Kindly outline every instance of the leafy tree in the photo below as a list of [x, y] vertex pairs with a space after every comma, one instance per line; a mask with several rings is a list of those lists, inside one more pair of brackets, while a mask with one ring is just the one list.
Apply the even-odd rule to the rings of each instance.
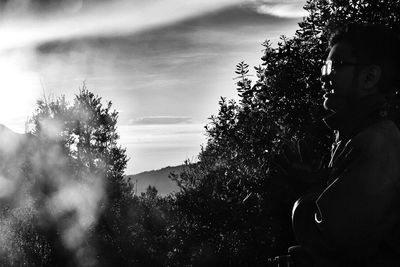
[[[124, 221], [118, 215], [121, 206], [125, 205], [131, 195], [131, 189], [123, 178], [127, 160], [125, 149], [118, 146], [117, 141], [119, 137], [116, 131], [118, 113], [111, 110], [111, 101], [104, 107], [101, 102], [101, 98], [88, 91], [84, 85], [70, 105], [63, 96], [50, 102], [46, 99], [39, 101], [36, 111], [31, 119], [32, 127], [31, 131], [19, 141], [15, 154], [5, 153], [7, 161], [4, 170], [13, 170], [13, 177], [21, 183], [23, 190], [22, 201], [15, 197], [13, 201], [14, 207], [2, 209], [2, 222], [9, 224], [7, 235], [13, 237], [7, 245], [10, 249], [17, 244], [20, 252], [18, 257], [11, 256], [5, 259], [6, 264], [27, 264], [31, 266], [89, 266], [96, 265], [96, 253], [102, 253], [105, 246], [103, 241], [101, 228], [105, 225], [110, 226], [110, 220], [115, 228], [110, 228], [111, 233], [116, 233]], [[120, 236], [111, 235], [112, 239], [105, 242], [119, 242]], [[100, 224], [96, 224], [98, 216]]]
[[[68, 266], [165, 266], [167, 262], [168, 244], [168, 229], [171, 198], [159, 196], [156, 188], [150, 187], [142, 196], [134, 196], [131, 187], [124, 178], [124, 171], [127, 162], [126, 151], [117, 145], [118, 136], [116, 129], [118, 114], [111, 110], [111, 101], [104, 106], [100, 98], [89, 91], [84, 86], [75, 97], [71, 105], [62, 97], [52, 101], [44, 100], [38, 102], [38, 107], [32, 119], [33, 128], [31, 132], [37, 142], [35, 153], [41, 160], [41, 164], [35, 165], [28, 171], [34, 181], [40, 181], [36, 187], [39, 192], [35, 194], [36, 209], [32, 212], [33, 222], [18, 224], [30, 230], [20, 238], [26, 253], [30, 255], [25, 261], [31, 265]], [[68, 232], [81, 220], [79, 207], [62, 209], [56, 217], [45, 208], [53, 198], [70, 186], [70, 183], [79, 187], [94, 187], [83, 192], [78, 190], [72, 197], [83, 198], [82, 193], [97, 194], [97, 198], [89, 199], [89, 207], [85, 207], [90, 214], [82, 215], [96, 217], [97, 221], [87, 226], [76, 246], [72, 247], [65, 243], [63, 232]], [[29, 249], [39, 243], [41, 250]], [[33, 232], [32, 238], [27, 234]], [[36, 259], [47, 259], [41, 262]]]
[[107, 180], [114, 181], [124, 184], [123, 177], [127, 162], [126, 149], [121, 148], [117, 143], [119, 137], [116, 126], [118, 117], [118, 112], [111, 110], [112, 105], [111, 101], [107, 102], [105, 108], [101, 102], [101, 97], [95, 95], [91, 92], [87, 90], [85, 83], [83, 87], [76, 96], [72, 105], [67, 102], [64, 95], [50, 103], [46, 100], [39, 100], [36, 112], [32, 118], [33, 128], [30, 132], [35, 136], [41, 137], [44, 140], [55, 140], [61, 143], [64, 147], [65, 151], [71, 160], [72, 168], [76, 171], [87, 171], [93, 175], [107, 176]]
[[[290, 211], [294, 201], [309, 188], [312, 182], [324, 183], [322, 172], [333, 137], [321, 120], [325, 113], [322, 107], [322, 92], [319, 80], [320, 67], [327, 54], [327, 41], [331, 30], [336, 26], [352, 22], [382, 23], [398, 29], [400, 1], [384, 1], [360, 0], [356, 1], [326, 0], [309, 0], [304, 8], [308, 11], [308, 16], [304, 18], [295, 34], [292, 38], [282, 36], [277, 46], [273, 47], [269, 41], [263, 43], [264, 50], [261, 65], [255, 68], [257, 79], [253, 82], [248, 78], [249, 72], [248, 65], [241, 61], [237, 66], [239, 102], [220, 98], [218, 115], [211, 116], [211, 121], [206, 128], [208, 139], [207, 145], [199, 155], [199, 162], [190, 166], [189, 170], [173, 177], [178, 183], [181, 189], [176, 196], [176, 209], [179, 224], [182, 228], [174, 255], [179, 260], [181, 265], [189, 264], [198, 265], [209, 263], [225, 265], [264, 265], [267, 257], [285, 252], [288, 246], [296, 244], [291, 231]], [[299, 165], [312, 167], [293, 171], [293, 162], [308, 163]]]

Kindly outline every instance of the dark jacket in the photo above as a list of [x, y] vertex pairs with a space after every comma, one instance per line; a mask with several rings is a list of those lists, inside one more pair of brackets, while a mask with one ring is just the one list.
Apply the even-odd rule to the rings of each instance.
[[328, 186], [299, 200], [295, 205], [293, 213], [293, 225], [296, 237], [301, 245], [313, 255], [317, 266], [400, 266], [400, 133], [398, 127], [387, 116], [384, 99], [379, 96], [365, 98], [352, 109], [340, 114], [336, 114], [326, 119], [327, 124], [339, 133], [332, 150], [329, 180]]

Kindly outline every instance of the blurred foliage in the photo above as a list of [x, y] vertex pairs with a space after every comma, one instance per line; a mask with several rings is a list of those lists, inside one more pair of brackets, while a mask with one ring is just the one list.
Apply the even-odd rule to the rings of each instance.
[[[53, 100], [45, 99], [38, 101], [36, 110], [30, 121], [31, 125], [30, 132], [25, 135], [19, 135], [4, 130], [1, 134], [3, 139], [8, 138], [8, 144], [1, 144], [2, 167], [2, 177], [19, 185], [21, 189], [6, 197], [1, 196], [1, 215], [3, 250], [2, 265], [31, 266], [100, 266], [98, 259], [101, 252], [112, 246], [111, 242], [119, 242], [114, 232], [119, 231], [124, 225], [120, 210], [132, 197], [132, 190], [123, 177], [127, 162], [126, 150], [116, 144], [119, 138], [116, 128], [118, 113], [111, 110], [111, 102], [102, 105], [101, 98], [88, 91], [85, 84], [70, 105], [63, 96]], [[115, 239], [107, 240], [107, 235]], [[13, 149], [8, 148], [15, 143]]]

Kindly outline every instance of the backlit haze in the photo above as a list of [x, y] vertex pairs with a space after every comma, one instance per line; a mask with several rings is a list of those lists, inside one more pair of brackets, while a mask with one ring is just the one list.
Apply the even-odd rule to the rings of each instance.
[[44, 95], [48, 98], [57, 97], [64, 93], [70, 101], [85, 81], [88, 89], [106, 100], [111, 100], [115, 109], [119, 111], [118, 131], [121, 137], [119, 144], [126, 148], [130, 159], [126, 173], [131, 174], [153, 169], [182, 164], [185, 159], [195, 160], [201, 145], [205, 143], [204, 126], [211, 115], [217, 113], [219, 97], [237, 98], [233, 77], [236, 63], [243, 61], [254, 67], [261, 63], [262, 49], [261, 43], [267, 39], [276, 44], [280, 35], [292, 36], [306, 12], [301, 8], [306, 1], [288, 0], [81, 0], [0, 0], [0, 123], [17, 132], [24, 132], [26, 119], [34, 112], [36, 100]]

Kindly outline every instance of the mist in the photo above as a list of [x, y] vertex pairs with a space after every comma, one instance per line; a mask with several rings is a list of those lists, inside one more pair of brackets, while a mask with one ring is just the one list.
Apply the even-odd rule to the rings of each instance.
[[[94, 226], [100, 211], [101, 203], [106, 201], [104, 193], [104, 175], [87, 172], [77, 172], [72, 170], [66, 154], [59, 142], [60, 123], [56, 121], [41, 121], [46, 130], [45, 138], [28, 134], [17, 134], [2, 126], [0, 128], [0, 156], [1, 160], [0, 173], [0, 223], [1, 227], [0, 236], [1, 243], [0, 252], [2, 265], [10, 266], [26, 264], [38, 264], [37, 259], [43, 263], [55, 260], [64, 260], [66, 264], [74, 262], [75, 266], [95, 266], [95, 259], [91, 254], [94, 248], [87, 243], [88, 233]], [[52, 253], [72, 258], [39, 259], [35, 258]], [[38, 239], [30, 240], [30, 235]], [[57, 252], [50, 250], [56, 248]], [[27, 248], [27, 244], [33, 246]]]

